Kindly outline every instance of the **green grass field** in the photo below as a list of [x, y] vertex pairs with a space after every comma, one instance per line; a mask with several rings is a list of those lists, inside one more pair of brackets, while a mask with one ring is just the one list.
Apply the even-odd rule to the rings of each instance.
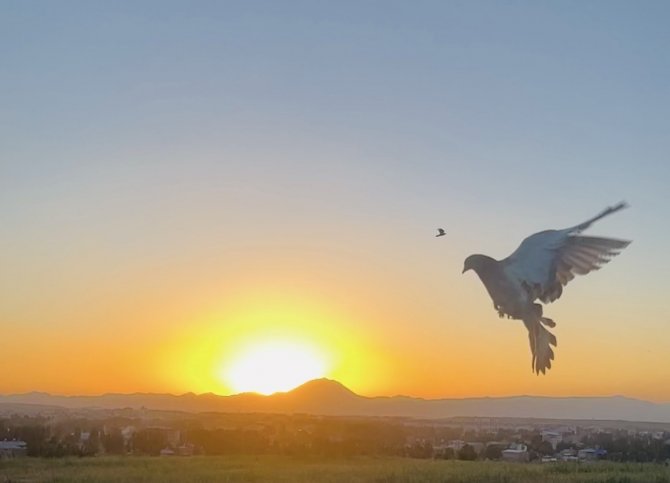
[[0, 482], [133, 482], [284, 482], [307, 483], [349, 482], [400, 483], [410, 482], [471, 483], [535, 482], [644, 483], [670, 483], [670, 468], [661, 465], [605, 462], [572, 464], [513, 464], [497, 462], [471, 462], [393, 458], [356, 458], [329, 460], [310, 458], [267, 456], [232, 456], [222, 457], [159, 458], [155, 457], [103, 457], [85, 458], [0, 460]]

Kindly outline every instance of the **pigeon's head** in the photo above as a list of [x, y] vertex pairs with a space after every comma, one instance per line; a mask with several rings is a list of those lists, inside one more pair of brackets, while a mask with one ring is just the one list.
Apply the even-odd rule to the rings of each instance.
[[478, 273], [480, 273], [494, 260], [489, 257], [484, 255], [475, 254], [467, 257], [464, 262], [464, 267], [462, 273], [464, 273], [471, 269]]

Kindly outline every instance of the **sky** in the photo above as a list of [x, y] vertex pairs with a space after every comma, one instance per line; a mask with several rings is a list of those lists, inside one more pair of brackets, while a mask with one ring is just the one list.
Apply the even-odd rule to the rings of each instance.
[[[670, 109], [670, 6], [667, 2], [395, 1], [124, 1], [2, 2], [0, 14], [0, 394], [40, 390], [58, 394], [98, 394], [108, 392], [231, 393], [253, 389], [260, 372], [289, 386], [313, 376], [335, 378], [359, 394], [434, 397], [533, 395], [622, 395], [670, 403], [670, 310], [667, 305], [670, 233], [668, 113]], [[576, 225], [622, 199], [632, 207], [594, 225], [589, 234], [634, 240], [630, 246], [602, 270], [574, 280], [544, 312], [558, 323], [556, 361], [547, 376], [533, 375], [526, 331], [520, 321], [499, 319], [483, 286], [473, 273], [461, 274], [464, 257], [476, 252], [503, 259], [527, 236], [539, 230]], [[436, 227], [445, 227], [448, 236], [435, 239]]]

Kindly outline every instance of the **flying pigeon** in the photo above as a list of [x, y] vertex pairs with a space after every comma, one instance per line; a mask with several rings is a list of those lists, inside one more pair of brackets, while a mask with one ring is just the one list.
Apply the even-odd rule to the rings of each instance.
[[597, 221], [628, 206], [625, 202], [621, 202], [587, 221], [567, 229], [542, 231], [526, 238], [511, 256], [499, 261], [485, 255], [475, 254], [465, 258], [463, 273], [471, 269], [475, 271], [487, 290], [500, 317], [522, 320], [528, 330], [532, 359], [532, 370], [537, 374], [550, 369], [554, 354], [552, 347], [557, 345], [556, 337], [543, 326], [555, 327], [554, 321], [543, 316], [543, 306], [534, 302], [538, 299], [546, 304], [559, 299], [564, 287], [576, 274], [583, 275], [598, 269], [630, 244], [631, 241], [578, 235]]
[[446, 233], [444, 229], [440, 228], [438, 228], [438, 234], [434, 236], [439, 237], [446, 235]]

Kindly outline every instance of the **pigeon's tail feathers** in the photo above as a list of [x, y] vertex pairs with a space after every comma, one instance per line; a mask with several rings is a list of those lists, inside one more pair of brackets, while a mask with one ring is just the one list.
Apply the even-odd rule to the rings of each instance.
[[532, 370], [537, 374], [541, 373], [545, 374], [547, 370], [551, 368], [551, 362], [554, 358], [554, 353], [551, 346], [557, 347], [557, 338], [542, 325], [555, 326], [553, 320], [541, 317], [525, 318], [523, 321], [529, 333], [529, 339], [532, 357]]
[[602, 212], [594, 217], [576, 226], [569, 229], [569, 232], [578, 233], [585, 230], [597, 221], [607, 216], [617, 212], [629, 206], [624, 200], [615, 205], [607, 208]]

